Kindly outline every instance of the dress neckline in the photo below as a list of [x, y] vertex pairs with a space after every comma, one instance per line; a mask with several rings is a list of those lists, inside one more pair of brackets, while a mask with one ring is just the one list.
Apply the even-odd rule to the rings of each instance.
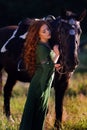
[[39, 44], [41, 44], [49, 48], [50, 49], [51, 49], [49, 45], [49, 42], [45, 43], [43, 42], [39, 42]]

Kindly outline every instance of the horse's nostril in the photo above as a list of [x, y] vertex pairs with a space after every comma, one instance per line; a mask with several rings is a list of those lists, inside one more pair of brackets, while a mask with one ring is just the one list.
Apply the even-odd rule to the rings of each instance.
[[68, 59], [65, 65], [67, 67], [65, 67], [68, 71], [72, 72], [76, 67], [78, 65], [79, 61], [78, 59], [73, 59], [75, 60], [70, 59], [69, 61]]

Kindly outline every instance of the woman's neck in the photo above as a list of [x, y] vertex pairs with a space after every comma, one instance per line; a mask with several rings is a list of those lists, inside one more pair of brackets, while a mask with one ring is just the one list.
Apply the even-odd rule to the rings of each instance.
[[44, 44], [42, 45], [49, 47], [47, 48], [51, 49], [49, 45], [49, 44], [48, 40], [47, 42], [40, 41], [40, 44]]
[[48, 43], [48, 40], [43, 40], [45, 39], [39, 41], [43, 43]]

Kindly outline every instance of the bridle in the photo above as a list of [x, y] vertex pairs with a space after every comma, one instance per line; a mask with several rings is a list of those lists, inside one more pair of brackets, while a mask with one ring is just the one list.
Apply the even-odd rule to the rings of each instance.
[[58, 72], [60, 74], [67, 74], [69, 72], [65, 71], [64, 73], [63, 68], [63, 66], [60, 66], [62, 67], [58, 70], [55, 71]]
[[[69, 37], [69, 35], [76, 35], [78, 33], [77, 22], [76, 24], [77, 21], [73, 19], [67, 20], [62, 19], [60, 18], [56, 26], [58, 27], [57, 31], [58, 37], [57, 41], [59, 42], [60, 58], [59, 63], [61, 64], [61, 68], [59, 70], [55, 70], [60, 74], [65, 74], [69, 73], [68, 70], [65, 69], [64, 64], [64, 56], [62, 55], [63, 53], [62, 47], [63, 49], [62, 45], [63, 47], [62, 39], [61, 41], [62, 37], [61, 39], [62, 35], [61, 32], [62, 34], [61, 30], [63, 27], [62, 28], [63, 23], [68, 24], [69, 24], [70, 28], [69, 33], [68, 32], [66, 39], [65, 37], [66, 42]], [[78, 43], [77, 42], [77, 44], [78, 44]]]

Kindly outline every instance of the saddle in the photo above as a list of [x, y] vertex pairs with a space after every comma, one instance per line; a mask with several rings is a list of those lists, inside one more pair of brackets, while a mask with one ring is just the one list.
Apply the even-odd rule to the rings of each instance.
[[[24, 70], [24, 63], [21, 62], [23, 62], [21, 58], [21, 55], [23, 51], [24, 45], [26, 38], [26, 34], [27, 36], [28, 29], [31, 23], [37, 19], [33, 19], [27, 18], [19, 22], [18, 27], [13, 33], [11, 37], [6, 42], [4, 46], [5, 46], [5, 48], [8, 52], [9, 57], [10, 57], [15, 60], [18, 61], [18, 71], [19, 69], [20, 67], [20, 70]], [[50, 21], [54, 20], [55, 18], [55, 17], [51, 15], [47, 15], [49, 16], [43, 18], [43, 20]], [[19, 61], [17, 60], [20, 59]]]
[[10, 56], [16, 59], [21, 55], [24, 45], [24, 43], [26, 39], [26, 37], [30, 23], [31, 23], [31, 19], [29, 18], [27, 18], [23, 20], [18, 23], [18, 27], [17, 28], [13, 33], [11, 37], [6, 41], [2, 48], [3, 48], [7, 51], [8, 51], [9, 56]]

